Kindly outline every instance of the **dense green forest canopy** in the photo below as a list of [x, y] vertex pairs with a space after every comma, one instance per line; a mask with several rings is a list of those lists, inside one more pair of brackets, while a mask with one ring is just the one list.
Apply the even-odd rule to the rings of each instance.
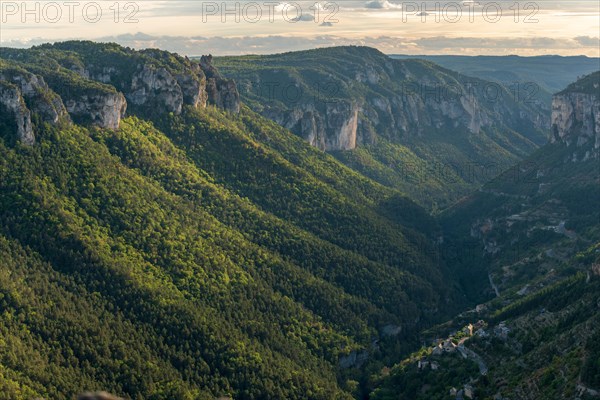
[[[116, 130], [101, 128], [88, 121], [71, 122], [67, 116], [52, 124], [33, 115], [34, 146], [27, 146], [14, 140], [16, 132], [7, 125], [0, 136], [0, 290], [1, 318], [0, 374], [5, 398], [38, 396], [64, 399], [84, 390], [107, 390], [122, 396], [151, 399], [232, 397], [250, 399], [319, 399], [350, 398], [354, 387], [339, 376], [338, 360], [354, 352], [371, 351], [374, 338], [385, 338], [384, 327], [401, 333], [385, 340], [399, 342], [448, 312], [448, 302], [455, 294], [431, 243], [439, 228], [429, 214], [398, 192], [374, 182], [308, 145], [276, 124], [243, 107], [239, 116], [210, 105], [205, 108], [187, 105], [181, 113], [129, 111]], [[173, 73], [194, 70], [191, 61], [161, 51], [138, 52], [113, 45], [74, 42], [25, 50], [3, 50], [0, 74], [7, 79], [32, 74], [45, 80], [44, 94], [81, 100], [100, 93], [128, 90], [130, 74], [147, 64]], [[112, 65], [112, 79], [96, 82], [93, 71]], [[28, 98], [25, 105], [36, 111], [36, 104]]]

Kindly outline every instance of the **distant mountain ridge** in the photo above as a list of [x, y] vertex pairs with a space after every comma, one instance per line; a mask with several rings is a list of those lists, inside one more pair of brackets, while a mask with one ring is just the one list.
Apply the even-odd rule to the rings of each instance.
[[[505, 87], [493, 86], [497, 93], [489, 94], [485, 92], [488, 82], [463, 76], [430, 63], [415, 60], [397, 61], [370, 47], [340, 47], [320, 49], [269, 56], [225, 57], [216, 61], [221, 70], [238, 81], [243, 93], [252, 106], [252, 100], [262, 100], [257, 106], [261, 112], [291, 129], [322, 150], [352, 150], [360, 143], [369, 144], [381, 137], [393, 141], [401, 140], [405, 136], [424, 136], [462, 128], [465, 133], [479, 133], [487, 127], [506, 124], [506, 128], [521, 129], [524, 136], [539, 143], [543, 121], [535, 110], [524, 104], [518, 104]], [[297, 89], [298, 99], [293, 97], [291, 89]], [[268, 89], [272, 89], [271, 98], [267, 98]], [[523, 117], [522, 113], [530, 113], [528, 118]], [[341, 107], [337, 112], [333, 107]], [[316, 96], [305, 96], [309, 93]]]
[[421, 59], [431, 61], [446, 68], [457, 71], [465, 75], [493, 81], [503, 82], [509, 86], [516, 83], [537, 83], [543, 92], [537, 94], [542, 97], [544, 92], [551, 95], [563, 89], [580, 77], [596, 71], [600, 68], [600, 58], [596, 58], [584, 56], [536, 56], [526, 57], [510, 55], [506, 56], [472, 56], [450, 55], [394, 55], [389, 56], [396, 59]]
[[[469, 77], [421, 60], [395, 60], [372, 48], [348, 46], [328, 48], [266, 56], [223, 57], [215, 59], [215, 63], [224, 74], [236, 80], [242, 97], [251, 108], [294, 132], [314, 146], [333, 153], [341, 161], [384, 185], [399, 189], [421, 202], [446, 205], [530, 153], [538, 146], [546, 142], [550, 107], [543, 107], [535, 99], [527, 99], [526, 92], [516, 96], [502, 84]], [[478, 169], [495, 169], [485, 177], [466, 172], [473, 165]], [[445, 170], [443, 176], [435, 168]], [[420, 185], [415, 191], [415, 182]]]

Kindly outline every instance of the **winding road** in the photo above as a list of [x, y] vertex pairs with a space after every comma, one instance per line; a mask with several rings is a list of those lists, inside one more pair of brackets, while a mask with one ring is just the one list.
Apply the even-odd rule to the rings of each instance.
[[481, 375], [487, 375], [488, 368], [482, 357], [473, 351], [467, 348], [463, 343], [469, 338], [462, 338], [458, 344], [457, 349], [461, 354], [464, 358], [471, 359], [478, 364], [479, 370]]
[[494, 282], [491, 273], [488, 273], [488, 276], [490, 284], [494, 290], [497, 297], [500, 297], [500, 293], [498, 288], [496, 284]]

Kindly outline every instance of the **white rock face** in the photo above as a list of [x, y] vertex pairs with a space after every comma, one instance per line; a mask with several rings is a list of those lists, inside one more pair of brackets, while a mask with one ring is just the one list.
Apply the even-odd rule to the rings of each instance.
[[208, 103], [232, 113], [237, 114], [239, 113], [241, 108], [239, 92], [238, 91], [236, 82], [230, 79], [223, 78], [217, 70], [212, 64], [212, 55], [202, 56], [200, 62], [200, 66], [206, 78], [206, 91]]
[[124, 117], [127, 105], [125, 98], [122, 94], [117, 92], [113, 93], [107, 93], [99, 92], [97, 93], [84, 95], [75, 99], [70, 99], [66, 101], [66, 107], [68, 111], [74, 118], [89, 122], [94, 125], [104, 128], [113, 129], [118, 129], [120, 120]]
[[16, 86], [6, 83], [0, 82], [0, 105], [8, 114], [10, 118], [14, 120], [18, 137], [23, 144], [30, 145], [35, 144], [35, 138], [32, 127], [31, 118], [31, 114], [26, 106], [20, 90]]
[[184, 74], [176, 75], [176, 80], [182, 91], [184, 103], [199, 108], [205, 108], [207, 103], [208, 97], [206, 90], [206, 79], [198, 80], [198, 75]]
[[163, 107], [165, 112], [181, 113], [184, 100], [183, 92], [174, 76], [164, 68], [156, 68], [150, 65], [145, 65], [142, 70], [133, 75], [131, 87], [131, 92], [127, 93], [127, 99], [133, 104], [140, 106], [152, 105]]
[[125, 93], [128, 100], [137, 106], [155, 106], [159, 112], [172, 112], [176, 114], [181, 114], [183, 105], [189, 105], [200, 108], [205, 108], [208, 102], [218, 107], [238, 114], [240, 110], [239, 95], [234, 81], [221, 78], [216, 71], [210, 64], [210, 60], [204, 57], [204, 64], [202, 68], [197, 64], [189, 70], [184, 73], [174, 76], [164, 68], [156, 68], [151, 65], [145, 65], [142, 70], [133, 75], [131, 86], [131, 90]]
[[130, 76], [125, 75], [125, 72], [111, 66], [89, 66], [90, 73], [87, 68], [83, 72], [77, 71], [81, 76], [107, 84], [115, 85], [117, 89], [123, 92], [126, 98], [131, 104], [136, 106], [147, 107], [156, 113], [172, 112], [178, 115], [182, 112], [183, 105], [189, 105], [200, 108], [206, 107], [208, 98], [207, 87], [207, 81], [200, 65], [192, 63], [186, 67], [183, 72], [175, 75], [165, 68], [156, 66], [151, 62], [137, 65], [137, 72]]
[[588, 143], [593, 143], [593, 148], [597, 151], [600, 147], [600, 100], [597, 95], [581, 93], [564, 93], [553, 96], [552, 113], [552, 128], [551, 143], [562, 142], [568, 146], [573, 145], [580, 147]]
[[342, 103], [344, 105], [332, 104], [327, 104], [327, 120], [328, 126], [334, 134], [325, 136], [325, 151], [338, 150], [351, 150], [356, 148], [358, 121], [358, 107], [355, 105], [348, 106]]
[[[14, 75], [11, 80], [20, 87], [21, 93], [25, 96], [34, 96], [39, 88], [46, 87], [45, 83], [42, 78], [32, 74], [27, 74], [26, 77], [24, 73], [20, 75]], [[9, 79], [3, 76], [2, 76], [3, 79]]]
[[[453, 95], [433, 93], [429, 95], [422, 96], [415, 93], [407, 93], [400, 96], [393, 97], [390, 102], [381, 98], [372, 99], [371, 103], [376, 110], [381, 110], [375, 121], [389, 119], [393, 129], [407, 135], [412, 134], [420, 135], [429, 128], [438, 129], [445, 127], [464, 127], [471, 133], [479, 133], [481, 129], [492, 124], [492, 120], [478, 103], [476, 97], [465, 93]], [[389, 107], [382, 104], [386, 102], [390, 103]]]
[[0, 80], [5, 80], [14, 84], [19, 87], [23, 97], [27, 99], [31, 108], [31, 112], [38, 114], [44, 122], [57, 123], [61, 117], [67, 116], [67, 111], [60, 97], [55, 93], [50, 90], [43, 77], [27, 72], [0, 73]]
[[479, 133], [482, 127], [487, 126], [491, 124], [491, 122], [487, 116], [483, 113], [474, 96], [465, 95], [460, 97], [460, 103], [462, 107], [462, 111], [464, 111], [461, 116], [468, 128], [471, 133]]
[[306, 103], [286, 111], [275, 109], [266, 110], [264, 115], [286, 128], [294, 132], [306, 140], [311, 145], [325, 151], [350, 150], [356, 148], [358, 138], [359, 116], [359, 108], [357, 104], [341, 101], [326, 104], [324, 110], [317, 110], [314, 104]]
[[209, 102], [217, 107], [236, 114], [240, 113], [240, 100], [239, 95], [235, 81], [221, 78], [208, 78], [206, 90], [207, 92]]
[[[56, 124], [60, 121], [69, 121], [70, 117], [78, 124], [97, 126], [110, 129], [117, 129], [127, 109], [127, 101], [133, 114], [146, 118], [150, 118], [168, 113], [181, 114], [185, 105], [203, 109], [209, 103], [234, 113], [239, 113], [241, 108], [239, 95], [235, 82], [221, 77], [211, 63], [212, 57], [203, 57], [201, 63], [155, 50], [139, 52], [123, 49], [130, 57], [113, 65], [110, 57], [90, 59], [89, 54], [85, 53], [78, 60], [56, 60], [64, 69], [65, 75], [47, 75], [43, 72], [30, 73], [23, 66], [10, 62], [0, 66], [0, 84], [7, 83], [3, 87], [5, 91], [4, 108], [9, 108], [11, 113], [19, 117], [19, 134], [25, 142], [31, 141], [31, 115], [35, 116], [34, 121], [42, 121]], [[75, 78], [71, 71], [80, 76], [84, 82], [73, 88]], [[17, 104], [14, 88], [18, 89], [24, 108]], [[101, 86], [90, 81], [101, 82]], [[47, 84], [44, 77], [49, 81], [51, 88]], [[132, 64], [124, 67], [124, 62]]]

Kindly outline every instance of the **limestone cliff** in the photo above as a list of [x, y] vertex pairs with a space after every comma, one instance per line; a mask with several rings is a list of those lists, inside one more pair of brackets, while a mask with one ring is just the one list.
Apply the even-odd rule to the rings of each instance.
[[24, 144], [32, 146], [35, 142], [35, 138], [32, 127], [30, 110], [27, 107], [20, 91], [18, 87], [7, 82], [0, 81], [0, 112], [4, 120], [10, 127], [12, 126], [16, 131], [18, 139]]
[[328, 103], [323, 110], [319, 110], [312, 104], [304, 104], [286, 111], [276, 108], [271, 108], [263, 112], [264, 115], [302, 137], [313, 146], [325, 151], [350, 150], [356, 148], [359, 128], [359, 108], [357, 104], [341, 101], [334, 103]]
[[240, 113], [240, 99], [235, 81], [223, 78], [212, 64], [212, 56], [203, 57], [200, 63], [173, 53], [152, 49], [138, 51], [113, 44], [95, 44], [91, 42], [74, 41], [41, 46], [31, 50], [3, 49], [0, 58], [0, 80], [16, 85], [30, 113], [43, 122], [57, 123], [60, 119], [71, 119], [78, 124], [98, 126], [104, 128], [117, 129], [126, 111], [133, 115], [151, 119], [166, 114], [180, 115], [185, 106], [203, 108], [210, 104], [233, 113]]
[[591, 90], [584, 91], [574, 87], [557, 94], [553, 97], [552, 110], [552, 134], [550, 140], [553, 144], [559, 142], [577, 148], [585, 148], [578, 152], [575, 148], [573, 154], [573, 161], [592, 157], [597, 158], [599, 153], [600, 145], [600, 80], [600, 72], [591, 76]]
[[26, 100], [32, 112], [38, 114], [44, 122], [57, 123], [62, 117], [68, 117], [67, 111], [60, 97], [49, 88], [43, 77], [19, 68], [4, 67], [0, 69], [0, 81], [5, 81], [13, 83], [19, 88], [22, 95]]
[[235, 81], [223, 78], [212, 64], [212, 55], [201, 56], [200, 65], [206, 77], [206, 87], [208, 102], [213, 105], [233, 113], [239, 113], [240, 109], [240, 98]]
[[122, 94], [117, 92], [110, 92], [96, 91], [64, 99], [67, 110], [76, 122], [84, 124], [91, 124], [103, 128], [114, 129], [118, 129], [120, 121], [124, 116], [127, 106], [126, 100]]
[[369, 144], [373, 142], [377, 132], [403, 136], [421, 136], [428, 132], [446, 129], [463, 129], [476, 135], [484, 128], [494, 124], [494, 119], [482, 106], [476, 96], [464, 94], [449, 98], [439, 98], [423, 96], [408, 92], [389, 96], [375, 96], [357, 99], [356, 101], [342, 100], [329, 101], [322, 104], [310, 101], [294, 104], [289, 108], [279, 106], [263, 107], [262, 114], [294, 132], [314, 146], [326, 151], [352, 150], [359, 144]]
[[[199, 63], [174, 54], [153, 50], [146, 50], [138, 52], [127, 49], [125, 57], [126, 61], [123, 66], [118, 58], [114, 60], [114, 65], [110, 64], [111, 61], [89, 57], [84, 53], [80, 63], [63, 63], [64, 66], [82, 77], [111, 85], [124, 94], [132, 109], [139, 113], [148, 112], [152, 114], [169, 113], [180, 114], [186, 105], [203, 109], [208, 103], [238, 114], [241, 106], [235, 81], [223, 78], [212, 64], [212, 56], [203, 56]], [[69, 43], [59, 45], [63, 47]], [[122, 47], [117, 50], [123, 51]]]
[[144, 65], [141, 70], [135, 73], [132, 78], [130, 91], [125, 92], [128, 101], [138, 106], [148, 107], [158, 111], [169, 112], [180, 114], [184, 103], [183, 91], [176, 78], [165, 68], [157, 68], [152, 65]]
[[182, 90], [184, 104], [188, 104], [194, 107], [198, 107], [202, 108], [206, 107], [208, 95], [207, 96], [206, 79], [202, 72], [201, 68], [198, 66], [192, 70], [193, 74], [186, 74], [184, 73], [174, 76]]

